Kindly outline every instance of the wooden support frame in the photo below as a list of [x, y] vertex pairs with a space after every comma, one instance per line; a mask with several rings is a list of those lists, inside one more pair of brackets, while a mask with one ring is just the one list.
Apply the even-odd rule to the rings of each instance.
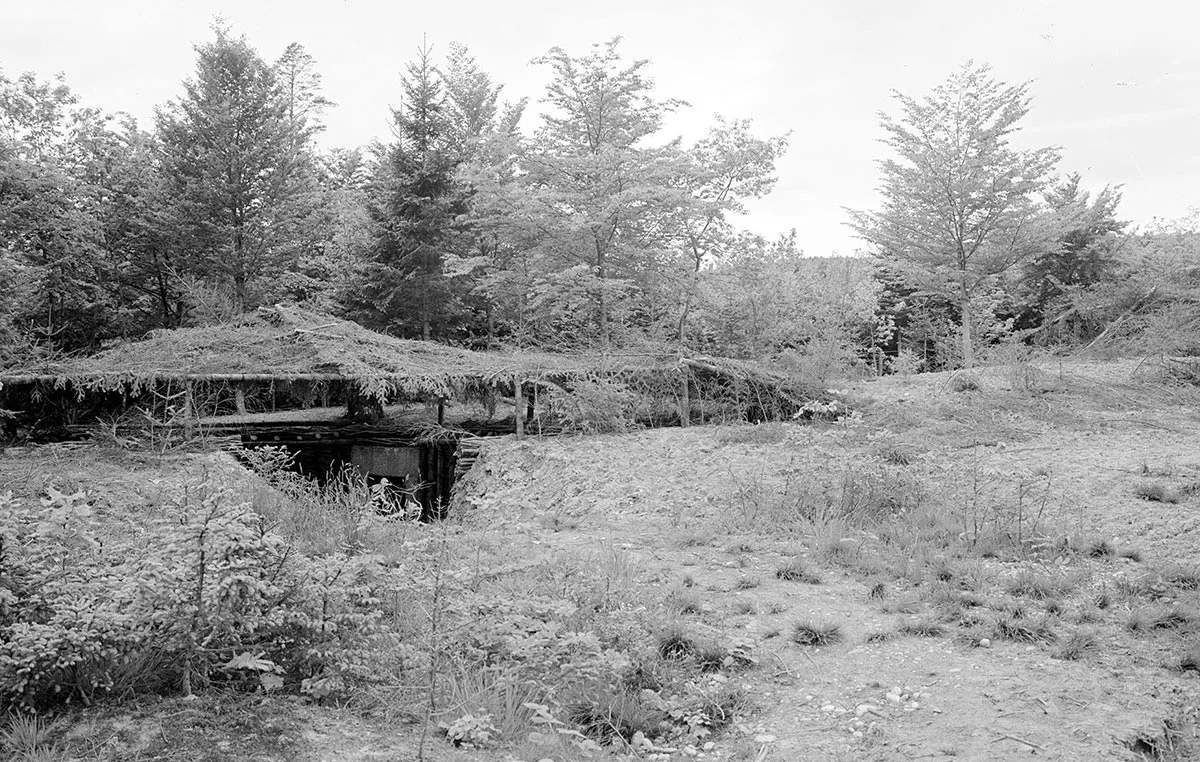
[[518, 440], [523, 439], [525, 434], [524, 395], [524, 382], [518, 379], [514, 379], [514, 407], [515, 435]]

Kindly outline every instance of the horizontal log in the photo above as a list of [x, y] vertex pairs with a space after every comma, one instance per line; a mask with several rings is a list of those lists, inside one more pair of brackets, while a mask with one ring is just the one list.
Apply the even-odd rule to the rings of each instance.
[[[357, 381], [358, 377], [349, 377], [334, 373], [160, 373], [135, 375], [113, 372], [89, 373], [77, 377], [52, 374], [0, 374], [0, 383], [16, 385], [39, 383], [80, 382], [91, 385], [99, 381], [110, 381], [143, 384], [157, 381], [258, 383], [308, 381], [312, 382]], [[392, 377], [376, 377], [388, 380]]]

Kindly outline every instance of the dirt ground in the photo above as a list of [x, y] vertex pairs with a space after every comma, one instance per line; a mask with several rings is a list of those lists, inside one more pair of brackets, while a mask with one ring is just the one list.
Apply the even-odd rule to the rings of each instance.
[[[1164, 385], [1136, 361], [1069, 362], [987, 369], [977, 374], [981, 389], [959, 393], [951, 373], [837, 383], [840, 395], [860, 413], [842, 422], [652, 430], [619, 435], [488, 440], [474, 470], [460, 486], [455, 532], [534, 567], [564, 555], [617, 550], [629, 558], [648, 599], [683, 588], [700, 598], [697, 625], [756, 644], [760, 666], [733, 678], [746, 686], [754, 706], [708, 748], [679, 750], [670, 757], [718, 760], [1105, 759], [1185, 759], [1194, 740], [1200, 687], [1197, 671], [1168, 668], [1179, 639], [1168, 633], [1135, 634], [1122, 625], [1129, 609], [1104, 611], [1093, 625], [1099, 644], [1080, 659], [1064, 659], [1049, 642], [975, 641], [949, 633], [938, 636], [873, 637], [896, 630], [924, 605], [918, 584], [830, 560], [829, 545], [850, 544], [867, 553], [878, 538], [833, 526], [825, 537], [772, 529], [757, 512], [774, 494], [821, 488], [821, 479], [886, 468], [920, 492], [923, 502], [958, 511], [982, 497], [1017, 500], [1032, 536], [1066, 544], [1098, 539], [1138, 553], [1069, 561], [1087, 575], [1089, 591], [1114, 589], [1160, 564], [1200, 562], [1200, 392]], [[417, 732], [345, 710], [300, 706], [273, 699], [241, 713], [286, 716], [286, 722], [259, 737], [287, 738], [274, 746], [238, 747], [233, 740], [200, 759], [412, 760]], [[1032, 560], [996, 558], [972, 561], [978, 589], [987, 594], [1021, 571], [1067, 573], [1068, 560], [1043, 554]], [[804, 647], [789, 636], [800, 619], [837, 623], [842, 639], [828, 646]], [[163, 719], [197, 709], [168, 700], [116, 716], [156, 723], [164, 741], [175, 726]], [[778, 579], [777, 569], [797, 557], [820, 573], [821, 585]], [[514, 752], [464, 752], [442, 746], [430, 759], [523, 759]], [[0, 466], [0, 492], [21, 473], [11, 454]], [[1159, 502], [1138, 497], [1146, 485], [1159, 485], [1178, 501]], [[1065, 604], [1064, 623], [1084, 606], [1082, 593]], [[1162, 601], [1184, 605], [1191, 593], [1167, 593]], [[141, 759], [171, 759], [167, 743]], [[59, 478], [91, 479], [65, 470]]]
[[[762, 711], [734, 734], [742, 743], [719, 743], [707, 758], [744, 754], [747, 740], [758, 747], [753, 759], [1013, 759], [1034, 756], [1059, 760], [1150, 759], [1184, 743], [1200, 700], [1197, 673], [1167, 671], [1157, 646], [1110, 633], [1096, 654], [1078, 662], [1054, 658], [1046, 645], [1000, 642], [979, 649], [946, 637], [866, 642], [868, 634], [894, 627], [905, 615], [869, 599], [870, 581], [848, 571], [823, 566], [824, 585], [799, 585], [774, 578], [774, 569], [797, 553], [813, 556], [803, 538], [775, 538], [739, 525], [736, 504], [753, 487], [817, 460], [864, 464], [881, 445], [909, 448], [923, 474], [969, 465], [986, 474], [1044, 473], [1049, 485], [1041, 519], [1043, 531], [1093, 535], [1138, 548], [1146, 561], [1195, 561], [1200, 543], [1200, 502], [1194, 497], [1172, 505], [1137, 498], [1133, 490], [1147, 479], [1190, 484], [1200, 473], [1200, 396], [1155, 383], [1137, 362], [1074, 362], [1064, 365], [984, 370], [979, 392], [955, 393], [950, 373], [844, 384], [845, 397], [863, 412], [860, 421], [787, 427], [779, 441], [746, 442], [728, 429], [655, 430], [626, 435], [492, 442], [466, 493], [468, 524], [487, 528], [515, 554], [533, 558], [563, 547], [613, 544], [637, 555], [645, 577], [665, 583], [687, 577], [705, 596], [704, 621], [758, 640], [770, 657], [758, 673], [747, 677]], [[781, 636], [798, 616], [831, 619], [842, 625], [843, 643], [825, 648], [803, 649]], [[1097, 565], [1098, 578], [1138, 574], [1139, 564], [1122, 557]], [[747, 577], [762, 583], [746, 591], [736, 583]], [[956, 487], [943, 482], [936, 487], [952, 500]], [[1164, 740], [1164, 720], [1181, 735]], [[748, 597], [756, 613], [735, 613]]]

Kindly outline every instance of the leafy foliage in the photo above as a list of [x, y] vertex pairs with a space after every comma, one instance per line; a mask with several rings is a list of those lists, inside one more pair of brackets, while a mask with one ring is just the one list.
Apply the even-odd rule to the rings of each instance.
[[1035, 198], [1049, 183], [1050, 174], [1059, 157], [1056, 149], [1015, 150], [1008, 140], [1029, 109], [1028, 84], [1012, 86], [991, 79], [989, 67], [966, 64], [922, 100], [896, 93], [903, 115], [898, 118], [882, 114], [881, 123], [898, 158], [881, 161], [883, 206], [878, 212], [850, 211], [858, 235], [873, 245], [874, 253], [905, 273], [921, 289], [953, 298], [960, 313], [964, 364], [973, 364], [973, 304], [988, 283], [1041, 250], [1051, 234]]
[[281, 537], [266, 531], [247, 505], [202, 484], [177, 494], [139, 533], [114, 534], [104, 531], [84, 492], [65, 494], [51, 489], [39, 506], [28, 505], [6, 493], [0, 501], [0, 629], [5, 634], [0, 650], [0, 706], [39, 709], [76, 699], [88, 703], [100, 694], [132, 690], [190, 690], [214, 681], [252, 682], [265, 688], [286, 683], [312, 690], [316, 682], [342, 679], [343, 674], [370, 671], [351, 663], [358, 647], [376, 635], [379, 614], [361, 577], [367, 565], [340, 555], [318, 560], [293, 557]]

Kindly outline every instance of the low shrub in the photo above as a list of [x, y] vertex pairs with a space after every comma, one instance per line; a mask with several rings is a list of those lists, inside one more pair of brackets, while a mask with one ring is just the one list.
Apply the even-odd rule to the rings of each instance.
[[77, 699], [86, 703], [113, 690], [190, 691], [214, 681], [265, 689], [331, 687], [356, 671], [369, 675], [370, 665], [354, 662], [379, 630], [380, 613], [365, 578], [368, 564], [340, 553], [314, 560], [291, 553], [286, 541], [266, 529], [257, 515], [227, 492], [202, 484], [184, 487], [133, 531], [103, 531], [84, 492], [65, 494], [52, 488], [37, 507], [0, 494], [0, 669], [0, 711], [10, 708], [41, 709]]

